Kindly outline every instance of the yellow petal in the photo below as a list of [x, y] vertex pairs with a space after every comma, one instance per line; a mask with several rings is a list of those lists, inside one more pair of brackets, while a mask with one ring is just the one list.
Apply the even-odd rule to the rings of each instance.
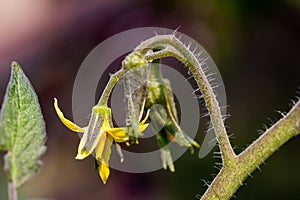
[[106, 141], [106, 134], [104, 133], [98, 142], [98, 143], [95, 149], [96, 159], [97, 160], [101, 160], [102, 156], [102, 155]]
[[101, 128], [101, 130], [102, 128], [105, 132], [106, 130], [111, 128], [109, 121], [107, 118], [104, 118]]
[[102, 159], [107, 166], [108, 166], [109, 158], [110, 160], [111, 148], [113, 139], [112, 136], [108, 135], [107, 135], [104, 148], [102, 155]]
[[80, 141], [78, 148], [78, 152], [76, 157], [74, 157], [76, 158], [74, 159], [81, 160], [85, 158], [90, 155], [90, 152], [85, 149], [85, 145], [87, 140], [87, 133], [85, 132]]
[[139, 127], [139, 132], [143, 132], [148, 126], [150, 124], [146, 123], [148, 124], [140, 124]]
[[[120, 142], [124, 142], [128, 141], [129, 138], [127, 133], [126, 132], [126, 128], [122, 127], [123, 128], [111, 128], [106, 130], [108, 134], [109, 134], [113, 137], [114, 141], [120, 143]], [[140, 133], [141, 133], [147, 128], [149, 124], [144, 124], [140, 123], [138, 129]]]
[[98, 171], [101, 178], [104, 184], [105, 184], [108, 178], [110, 173], [109, 166], [109, 161], [111, 152], [111, 148], [113, 137], [108, 134], [106, 138], [104, 148], [102, 153], [102, 157], [99, 161], [98, 159], [97, 161], [99, 165]]
[[75, 159], [80, 160], [81, 160], [89, 156], [90, 154], [91, 153], [84, 149], [79, 152], [78, 153], [75, 158]]
[[[120, 142], [124, 142], [128, 141], [129, 138], [127, 133], [126, 132], [126, 128], [122, 127], [123, 128], [107, 128], [110, 126], [105, 126], [105, 131], [113, 137], [114, 141], [120, 143]], [[149, 124], [145, 124], [146, 120], [148, 119], [150, 110], [148, 110], [146, 115], [144, 119], [139, 123], [138, 131], [141, 133], [142, 132], [147, 128]], [[104, 123], [103, 126], [104, 128]]]
[[97, 163], [99, 164], [98, 171], [99, 174], [104, 184], [106, 184], [107, 181], [110, 173], [109, 167], [105, 164], [103, 162], [99, 162], [101, 163]]
[[[89, 136], [88, 129], [86, 129], [86, 130], [83, 135], [83, 136], [80, 141], [78, 148], [78, 152], [76, 158], [74, 159], [81, 160], [85, 158], [91, 154], [96, 147], [100, 139], [103, 134], [103, 132], [100, 128], [100, 133], [98, 133], [97, 137], [93, 140], [91, 144], [87, 144], [88, 136]], [[88, 150], [87, 148], [88, 146]]]
[[54, 106], [57, 114], [62, 123], [71, 130], [75, 132], [84, 132], [84, 129], [78, 126], [69, 120], [65, 118], [63, 114], [59, 108], [58, 106], [58, 102], [56, 98], [54, 98]]
[[127, 142], [129, 139], [129, 137], [123, 138], [114, 137], [114, 141], [118, 143]]
[[108, 134], [110, 134], [116, 142], [125, 142], [129, 139], [127, 134], [126, 133], [126, 128], [111, 128], [106, 130]]

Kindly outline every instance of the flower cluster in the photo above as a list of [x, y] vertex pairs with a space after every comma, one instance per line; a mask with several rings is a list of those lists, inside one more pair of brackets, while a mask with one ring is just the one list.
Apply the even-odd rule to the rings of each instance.
[[[106, 183], [110, 173], [109, 166], [109, 162], [111, 151], [111, 147], [114, 142], [119, 147], [121, 147], [117, 144], [125, 142], [128, 144], [133, 143], [138, 144], [138, 138], [148, 126], [146, 122], [150, 111], [151, 124], [153, 129], [156, 134], [161, 153], [162, 165], [165, 170], [169, 167], [171, 173], [175, 171], [171, 154], [168, 145], [171, 142], [177, 142], [179, 145], [191, 148], [200, 146], [196, 142], [185, 134], [181, 129], [179, 125], [177, 112], [172, 91], [168, 80], [163, 78], [160, 72], [160, 67], [159, 62], [155, 59], [150, 65], [145, 59], [143, 55], [137, 51], [129, 54], [123, 62], [124, 78], [124, 86], [126, 105], [126, 127], [122, 128], [114, 128], [112, 122], [111, 109], [107, 106], [107, 103], [95, 105], [92, 109], [90, 120], [88, 126], [82, 128], [65, 118], [58, 106], [57, 99], [54, 99], [54, 107], [59, 118], [66, 127], [75, 132], [84, 133], [79, 144], [76, 159], [81, 160], [93, 153], [96, 160], [96, 165], [100, 176], [104, 184]], [[145, 118], [141, 120], [145, 110], [147, 114]]]

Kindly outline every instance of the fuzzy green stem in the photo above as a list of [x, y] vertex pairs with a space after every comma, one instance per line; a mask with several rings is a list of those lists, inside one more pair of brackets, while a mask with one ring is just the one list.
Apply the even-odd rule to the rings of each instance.
[[110, 95], [115, 85], [119, 80], [125, 74], [125, 70], [121, 69], [118, 71], [110, 77], [109, 81], [104, 89], [104, 90], [97, 104], [99, 106], [107, 106], [107, 103]]
[[296, 127], [300, 122], [300, 100], [291, 110], [288, 114], [276, 123], [263, 134], [255, 141], [245, 150], [239, 155], [237, 161], [231, 166], [224, 166], [214, 180], [205, 193], [201, 199], [204, 200], [217, 200], [221, 199], [224, 200], [229, 199], [236, 191], [241, 185], [244, 180], [255, 170], [268, 158], [277, 150], [284, 144], [293, 137], [300, 133], [300, 130]]
[[9, 200], [18, 200], [17, 190], [13, 182], [11, 181], [9, 181], [8, 184], [8, 194]]
[[[204, 99], [214, 128], [221, 153], [222, 159], [224, 165], [231, 165], [231, 162], [235, 162], [236, 156], [233, 150], [229, 141], [223, 121], [219, 105], [215, 95], [203, 70], [202, 65], [191, 51], [178, 39], [173, 35], [160, 35], [149, 39], [140, 44], [136, 49], [142, 53], [142, 54], [146, 54], [145, 58], [151, 60], [165, 57], [172, 56], [176, 58], [188, 67], [193, 75], [196, 82], [202, 94]], [[160, 49], [163, 45], [166, 48], [160, 52], [154, 52], [147, 55], [148, 50], [160, 47]]]

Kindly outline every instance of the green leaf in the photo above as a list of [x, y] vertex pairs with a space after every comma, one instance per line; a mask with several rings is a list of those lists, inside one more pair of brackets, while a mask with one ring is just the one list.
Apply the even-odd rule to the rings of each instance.
[[5, 164], [4, 168], [8, 175], [8, 177], [14, 184], [18, 188], [31, 178], [41, 166], [40, 156], [45, 152], [46, 148], [44, 145], [46, 140], [45, 125], [38, 100], [37, 96], [28, 79], [23, 72], [19, 65], [15, 61], [11, 65], [11, 77], [7, 88], [2, 107], [0, 118], [0, 150], [8, 151], [4, 158]]

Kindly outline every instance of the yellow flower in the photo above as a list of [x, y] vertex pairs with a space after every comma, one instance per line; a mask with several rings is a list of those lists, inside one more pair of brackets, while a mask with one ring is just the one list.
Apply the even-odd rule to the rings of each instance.
[[[109, 166], [109, 162], [111, 151], [111, 147], [113, 142], [119, 143], [128, 141], [128, 136], [126, 133], [126, 128], [113, 128], [111, 121], [111, 109], [105, 106], [94, 106], [92, 110], [92, 114], [89, 123], [87, 127], [82, 128], [76, 125], [76, 124], [65, 118], [58, 106], [57, 98], [54, 98], [54, 107], [59, 118], [63, 124], [71, 130], [75, 132], [79, 132], [84, 133], [79, 144], [76, 159], [81, 160], [85, 158], [91, 154], [91, 153], [95, 152], [95, 159], [97, 160], [97, 164], [98, 172], [104, 184], [105, 184], [108, 178], [110, 173]], [[139, 131], [142, 132], [147, 128], [148, 124], [144, 122], [148, 119], [149, 111], [144, 119], [139, 124]]]

